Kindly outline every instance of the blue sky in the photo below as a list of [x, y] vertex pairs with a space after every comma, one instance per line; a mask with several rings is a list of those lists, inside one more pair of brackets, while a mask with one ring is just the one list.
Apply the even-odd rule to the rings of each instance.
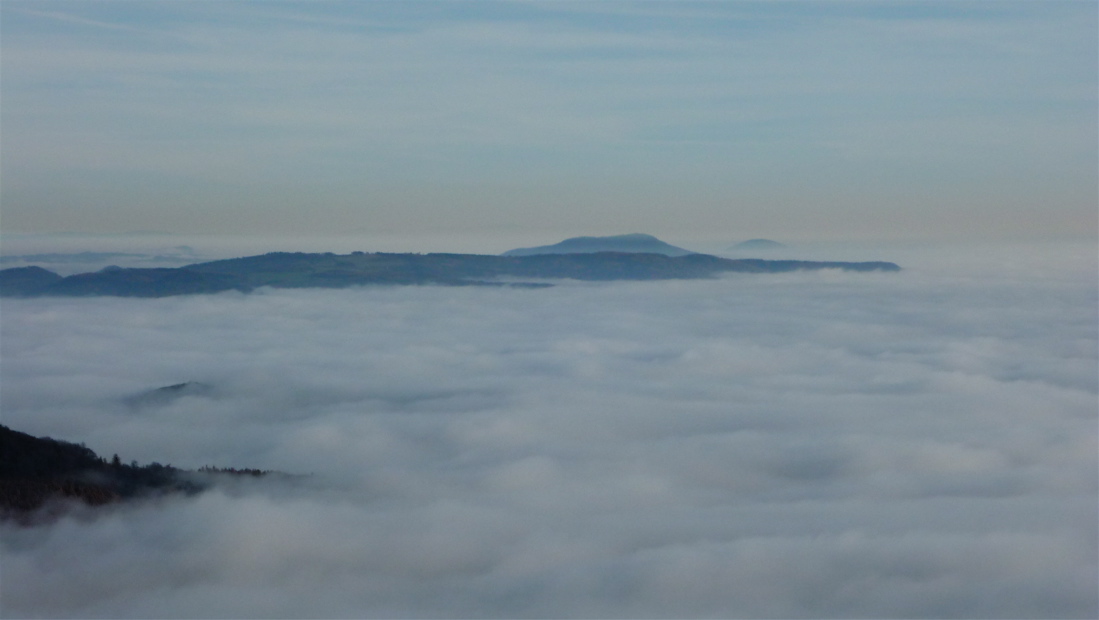
[[0, 6], [0, 127], [2, 131], [0, 212], [4, 231], [112, 233], [136, 230], [271, 235], [493, 235], [552, 240], [571, 235], [647, 232], [675, 241], [768, 237], [780, 239], [1045, 239], [1097, 234], [1097, 69], [1099, 21], [1095, 2], [431, 2], [69, 2], [5, 0]]

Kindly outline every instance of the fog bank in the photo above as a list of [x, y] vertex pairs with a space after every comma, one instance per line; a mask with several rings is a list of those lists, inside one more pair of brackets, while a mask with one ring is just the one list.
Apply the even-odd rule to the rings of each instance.
[[[1078, 247], [994, 255], [973, 250], [870, 257], [902, 263], [900, 274], [736, 274], [719, 280], [561, 285], [546, 290], [382, 286], [340, 290], [279, 290], [159, 299], [4, 299], [0, 304], [3, 423], [20, 431], [84, 443], [102, 455], [195, 468], [208, 464], [312, 474], [299, 482], [257, 481], [184, 498], [75, 514], [51, 525], [26, 529], [2, 525], [3, 580], [0, 613], [10, 617], [1093, 617], [1097, 615], [1097, 277], [1094, 255]], [[186, 381], [209, 383], [211, 391], [142, 407], [126, 403], [133, 394]]]

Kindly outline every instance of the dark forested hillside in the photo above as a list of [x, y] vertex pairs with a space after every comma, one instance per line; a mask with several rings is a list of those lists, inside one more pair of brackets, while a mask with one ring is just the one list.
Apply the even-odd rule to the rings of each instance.
[[[99, 456], [86, 446], [53, 439], [36, 437], [0, 425], [0, 518], [20, 517], [56, 501], [73, 500], [92, 505], [99, 505], [135, 498], [167, 493], [195, 493], [204, 489], [207, 483], [192, 472], [157, 463], [141, 466], [134, 462], [125, 465], [116, 455], [109, 461]], [[258, 470], [244, 470], [204, 468], [201, 473], [261, 475], [268, 473]]]
[[60, 275], [38, 266], [28, 266], [26, 267], [17, 267], [0, 270], [0, 294], [21, 296], [37, 294], [63, 279]]

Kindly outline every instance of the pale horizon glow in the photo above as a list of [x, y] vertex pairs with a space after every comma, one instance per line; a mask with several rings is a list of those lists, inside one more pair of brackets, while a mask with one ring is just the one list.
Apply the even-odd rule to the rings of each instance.
[[639, 3], [385, 2], [87, 2], [7, 0], [0, 5], [0, 123], [2, 130], [0, 209], [4, 233], [114, 234], [140, 230], [192, 235], [500, 238], [503, 249], [575, 236], [645, 232], [670, 241], [728, 242], [756, 237], [796, 240], [1026, 240], [1097, 236], [1097, 6], [1091, 2], [645, 2]]

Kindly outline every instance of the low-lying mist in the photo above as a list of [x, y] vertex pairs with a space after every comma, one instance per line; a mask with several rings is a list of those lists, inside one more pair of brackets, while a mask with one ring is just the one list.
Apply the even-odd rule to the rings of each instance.
[[[84, 443], [101, 455], [194, 468], [207, 465], [278, 470], [304, 478], [244, 481], [199, 495], [81, 510], [36, 528], [2, 524], [3, 577], [0, 616], [21, 617], [1096, 617], [1097, 602], [1097, 274], [1092, 253], [1013, 254], [997, 266], [970, 253], [868, 257], [900, 262], [902, 273], [739, 274], [717, 280], [590, 284], [564, 283], [549, 289], [374, 287], [339, 290], [277, 290], [157, 299], [83, 298], [3, 299], [2, 304], [2, 423], [20, 431]], [[210, 387], [171, 399], [136, 401], [133, 396], [190, 380]]]

